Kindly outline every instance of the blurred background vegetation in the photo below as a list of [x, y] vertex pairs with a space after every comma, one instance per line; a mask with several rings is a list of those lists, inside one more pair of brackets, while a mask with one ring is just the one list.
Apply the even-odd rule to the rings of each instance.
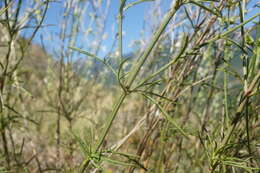
[[[160, 173], [181, 172], [209, 172], [213, 173], [259, 172], [260, 168], [260, 97], [259, 93], [260, 67], [260, 23], [259, 2], [252, 0], [134, 0], [0, 0], [0, 156], [0, 172], [103, 172], [107, 173], [114, 172], [139, 173], [150, 172]], [[135, 18], [142, 17], [142, 26], [138, 36], [131, 35], [131, 31], [139, 27], [126, 28], [127, 24], [134, 25], [130, 16], [135, 14]], [[138, 16], [139, 12], [133, 10], [143, 5], [144, 16]]]

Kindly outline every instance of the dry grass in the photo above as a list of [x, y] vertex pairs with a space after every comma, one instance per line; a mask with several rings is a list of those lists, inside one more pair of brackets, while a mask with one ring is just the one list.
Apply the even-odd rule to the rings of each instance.
[[[140, 173], [149, 172], [161, 173], [176, 172], [207, 172], [212, 173], [259, 172], [260, 167], [259, 156], [259, 104], [260, 26], [256, 19], [260, 14], [247, 19], [245, 9], [247, 5], [245, 1], [231, 3], [224, 0], [216, 2], [188, 1], [176, 0], [161, 21], [151, 20], [163, 15], [160, 9], [159, 1], [154, 2], [154, 7], [150, 11], [155, 17], [148, 21], [144, 21], [144, 25], [149, 27], [147, 33], [151, 31], [155, 32], [150, 39], [142, 38], [136, 41], [138, 48], [129, 59], [123, 59], [123, 28], [125, 11], [132, 5], [138, 5], [121, 0], [119, 7], [118, 30], [115, 37], [117, 44], [105, 58], [97, 56], [102, 45], [108, 13], [102, 17], [103, 12], [109, 11], [110, 1], [102, 1], [81, 2], [99, 17], [93, 18], [84, 16], [85, 10], [79, 1], [68, 1], [62, 11], [63, 16], [58, 35], [53, 36], [53, 41], [59, 42], [55, 47], [55, 54], [48, 54], [49, 50], [43, 50], [41, 46], [32, 44], [31, 41], [41, 27], [51, 1], [37, 2], [28, 8], [28, 13], [20, 14], [22, 1], [10, 5], [7, 0], [0, 11], [1, 18], [9, 23], [1, 23], [1, 46], [0, 107], [0, 171], [19, 172], [103, 172], [107, 173], [114, 172]], [[36, 26], [32, 31], [28, 40], [20, 37], [22, 26], [27, 26], [29, 21], [34, 21]], [[80, 20], [91, 19], [96, 26], [103, 26], [96, 30], [90, 25], [80, 27]], [[78, 49], [94, 37], [97, 44]], [[248, 27], [246, 24], [256, 21], [256, 27]], [[88, 56], [83, 60], [75, 60], [75, 56]], [[85, 39], [82, 43], [76, 38], [83, 34]], [[256, 36], [250, 37], [252, 30], [256, 30]], [[37, 16], [32, 14], [39, 9]]]

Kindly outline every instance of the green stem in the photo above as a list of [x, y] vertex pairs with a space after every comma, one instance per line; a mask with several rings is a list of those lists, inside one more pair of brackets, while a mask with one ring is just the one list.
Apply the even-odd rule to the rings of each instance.
[[[116, 116], [124, 100], [127, 95], [125, 92], [124, 92], [117, 101], [113, 108], [113, 110], [110, 115], [108, 120], [106, 121], [108, 122], [105, 127], [104, 131], [102, 133], [101, 137], [100, 137], [96, 147], [94, 151], [94, 153], [98, 152], [98, 151], [102, 145], [109, 131]], [[88, 159], [84, 161], [82, 168], [81, 173], [83, 173], [88, 166], [91, 158], [88, 158]]]
[[[167, 64], [165, 65], [157, 71], [156, 72], [149, 76], [141, 82], [140, 83], [136, 88], [135, 86], [135, 89], [141, 86], [146, 82], [148, 81], [162, 72], [170, 66], [175, 63], [176, 63], [179, 58], [181, 58], [184, 53], [187, 46], [188, 45], [184, 45], [183, 49], [180, 52], [177, 56], [176, 58], [175, 58]], [[260, 13], [257, 14], [244, 22], [243, 22], [239, 25], [227, 31], [222, 34], [215, 37], [207, 41], [206, 43], [210, 43], [218, 40], [225, 37], [226, 36], [231, 33], [243, 26], [257, 17], [260, 16]], [[189, 52], [190, 53], [191, 53], [197, 49], [195, 49]], [[142, 60], [142, 57], [141, 58]]]
[[126, 1], [127, 0], [120, 0], [119, 16], [118, 32], [119, 40], [119, 45], [118, 50], [119, 48], [118, 52], [119, 51], [120, 62], [121, 64], [123, 53], [123, 33], [122, 29], [123, 21], [123, 9], [125, 5]]
[[[137, 75], [147, 58], [151, 52], [152, 49], [155, 45], [161, 35], [165, 29], [167, 25], [180, 6], [179, 1], [177, 1], [171, 9], [164, 20], [163, 21], [158, 30], [154, 35], [154, 36], [152, 39], [151, 43], [145, 51], [143, 55], [143, 56], [140, 57], [140, 61], [138, 61], [137, 65], [133, 67], [130, 71], [130, 75], [128, 82], [129, 89], [130, 88], [136, 78]], [[126, 93], [122, 93], [118, 101], [116, 103], [114, 107], [107, 125], [102, 136], [101, 137], [95, 150], [96, 151], [98, 151], [102, 144], [108, 132], [117, 113], [120, 107], [124, 100], [127, 95]]]
[[[225, 117], [228, 118], [229, 117], [228, 104], [228, 84], [227, 86], [228, 80], [228, 74], [225, 70], [224, 75], [224, 96], [225, 104], [224, 102], [225, 106]], [[226, 66], [227, 68], [227, 63]]]
[[[246, 98], [245, 109], [245, 113], [246, 127], [247, 141], [247, 145], [249, 154], [251, 154], [250, 140], [249, 123], [249, 119], [248, 108], [249, 100], [250, 99]], [[248, 89], [248, 68], [249, 60], [248, 62], [248, 57], [245, 53], [245, 55], [243, 55], [243, 64], [244, 82], [244, 92], [246, 93]], [[241, 23], [245, 22], [244, 21], [244, 11], [245, 3], [243, 0], [242, 4], [239, 0], [240, 19]], [[244, 26], [241, 26], [241, 29], [242, 43], [241, 42], [242, 47], [246, 47], [245, 38], [245, 33]]]
[[109, 119], [107, 124], [106, 125], [104, 132], [102, 134], [102, 136], [101, 136], [99, 141], [96, 147], [95, 152], [97, 152], [101, 146], [105, 139], [105, 138], [107, 135], [116, 116], [123, 102], [127, 95], [124, 93], [123, 93], [118, 100], [114, 106], [113, 110], [111, 114], [111, 116], [109, 116]]
[[[223, 146], [225, 146], [228, 142], [234, 131], [241, 117], [242, 112], [244, 109], [246, 105], [247, 101], [249, 97], [249, 95], [245, 95], [242, 102], [239, 105], [239, 106], [236, 111], [235, 118], [233, 121], [232, 125], [228, 131], [227, 135], [223, 141]], [[253, 91], [255, 87], [258, 83], [260, 78], [260, 71], [259, 69], [256, 77], [255, 75], [255, 77], [252, 81], [245, 94], [253, 92]]]
[[[127, 83], [127, 87], [130, 88], [137, 76], [141, 68], [146, 60], [150, 54], [153, 48], [162, 34], [168, 24], [181, 5], [179, 0], [177, 0], [164, 19], [159, 28], [152, 38], [151, 42], [146, 49], [144, 53], [140, 58], [140, 59], [136, 64], [130, 71], [130, 75]], [[99, 140], [95, 149], [95, 153], [99, 150], [107, 135], [120, 108], [128, 93], [124, 92], [123, 92], [115, 104], [113, 110], [110, 115], [109, 118], [108, 122]], [[83, 163], [83, 167], [81, 171], [81, 173], [85, 172], [84, 171], [87, 167], [90, 161], [89, 159]]]
[[206, 43], [210, 43], [218, 40], [225, 37], [226, 36], [242, 27], [243, 26], [248, 23], [255, 19], [256, 17], [260, 16], [260, 13], [257, 13], [257, 14], [253, 16], [247, 20], [242, 23], [231, 29], [230, 29], [222, 34], [219, 35], [207, 41]]
[[180, 58], [185, 57], [182, 55], [185, 55], [185, 51], [187, 47], [188, 40], [189, 39], [185, 40], [185, 43], [179, 54], [174, 58], [173, 59], [173, 60], [166, 64], [158, 70], [151, 75], [146, 78], [137, 85], [138, 86], [133, 89], [134, 90], [140, 87], [148, 81], [153, 78], [159, 74], [164, 71], [172, 65], [176, 63]]
[[130, 88], [139, 72], [141, 68], [147, 59], [155, 45], [159, 39], [165, 29], [170, 21], [182, 4], [181, 5], [180, 0], [177, 0], [174, 4], [173, 6], [165, 17], [159, 28], [155, 34], [154, 34], [150, 43], [139, 60], [133, 67], [130, 72], [127, 84], [128, 87]]
[[177, 130], [178, 131], [185, 137], [188, 139], [189, 139], [189, 134], [186, 133], [178, 124], [161, 106], [158, 102], [151, 97], [150, 97], [146, 95], [143, 96], [145, 97], [155, 104], [159, 109], [164, 117], [166, 119], [172, 124], [174, 125]]
[[[123, 11], [126, 1], [127, 0], [120, 0], [119, 16], [118, 17], [118, 45], [119, 59], [118, 64], [122, 64], [123, 60], [124, 62], [123, 55], [123, 15], [124, 9]], [[124, 76], [124, 72], [122, 69], [122, 76]], [[117, 72], [119, 73], [118, 76], [120, 79], [120, 72]], [[120, 71], [120, 69], [118, 70]], [[120, 81], [119, 82], [120, 84]]]

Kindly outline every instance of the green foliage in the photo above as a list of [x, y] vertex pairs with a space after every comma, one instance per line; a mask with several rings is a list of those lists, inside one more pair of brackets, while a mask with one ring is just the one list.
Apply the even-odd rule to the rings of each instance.
[[[259, 17], [260, 13], [247, 17], [248, 4], [244, 1], [229, 1], [225, 3], [213, 0], [177, 0], [172, 3], [165, 15], [160, 21], [154, 21], [159, 26], [153, 27], [153, 15], [162, 16], [159, 1], [145, 0], [119, 0], [117, 21], [118, 26], [115, 38], [116, 46], [104, 58], [99, 55], [104, 40], [107, 15], [109, 17], [110, 1], [64, 1], [61, 15], [62, 19], [57, 35], [51, 37], [55, 51], [54, 53], [43, 45], [37, 45], [30, 43], [42, 27], [50, 6], [57, 2], [49, 1], [34, 1], [29, 5], [20, 0], [16, 2], [8, 1], [0, 2], [5, 6], [0, 9], [1, 20], [0, 87], [0, 172], [108, 172], [191, 172], [259, 172], [259, 130], [260, 30], [260, 23], [252, 24]], [[140, 38], [135, 50], [128, 59], [124, 53], [124, 24], [127, 10], [147, 1], [156, 7], [149, 9], [152, 13], [148, 22], [144, 20], [144, 25], [148, 25], [148, 30], [153, 32], [150, 39]], [[35, 25], [29, 32], [29, 38], [21, 37], [22, 30], [27, 29], [31, 24]], [[85, 26], [81, 21], [91, 21]], [[78, 55], [85, 59], [77, 59]]]

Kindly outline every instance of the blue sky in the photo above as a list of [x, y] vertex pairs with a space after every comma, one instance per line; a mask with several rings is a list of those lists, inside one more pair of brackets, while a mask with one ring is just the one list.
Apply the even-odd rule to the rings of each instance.
[[[149, 9], [154, 2], [146, 2], [138, 4], [134, 7], [128, 9], [125, 13], [125, 15], [123, 25], [123, 29], [124, 33], [128, 33], [124, 35], [123, 44], [125, 53], [131, 52], [131, 47], [129, 46], [131, 42], [138, 39], [140, 36], [140, 31], [141, 31], [143, 27], [144, 18], [147, 14], [148, 16]], [[36, 43], [40, 41], [40, 34], [44, 35], [46, 30], [47, 31], [52, 33], [58, 32], [57, 28], [58, 28], [59, 23], [57, 23], [61, 20], [61, 16], [60, 13], [62, 9], [61, 9], [63, 5], [61, 2], [53, 2], [55, 3], [51, 3], [50, 7], [48, 10], [48, 14], [44, 22], [44, 24], [50, 25], [54, 25], [48, 27], [48, 31], [46, 28], [44, 32], [40, 31], [35, 39]], [[105, 32], [109, 35], [107, 39], [103, 41], [103, 43], [107, 48], [108, 51], [109, 49], [110, 44], [111, 45], [114, 38], [114, 35], [117, 30], [117, 20], [116, 20], [118, 12], [119, 4], [119, 0], [111, 0], [111, 4], [107, 23], [107, 27]], [[171, 2], [171, 0], [163, 0], [162, 5], [163, 10], [166, 11]], [[129, 3], [135, 1], [133, 0], [128, 0], [127, 2]], [[46, 42], [48, 42], [47, 39]]]
[[[123, 29], [125, 33], [123, 42], [124, 48], [124, 53], [128, 53], [132, 51], [131, 47], [129, 47], [130, 43], [140, 38], [140, 32], [143, 27], [144, 16], [145, 18], [149, 13], [151, 6], [153, 2], [145, 2], [131, 8], [126, 11], [124, 21]], [[43, 36], [45, 44], [49, 47], [54, 47], [53, 42], [48, 41], [46, 35], [46, 31], [53, 34], [58, 32], [58, 28], [61, 17], [61, 13], [63, 6], [62, 0], [59, 2], [55, 2], [51, 3], [46, 19], [44, 22], [45, 25], [53, 25], [39, 31], [39, 32], [35, 38], [34, 41], [38, 43], [40, 42], [40, 36]], [[118, 11], [119, 5], [119, 0], [111, 0], [111, 5], [108, 18], [106, 31], [105, 31], [108, 35], [107, 39], [103, 41], [103, 45], [109, 50], [109, 48], [112, 44], [112, 42], [114, 35], [117, 30], [117, 23], [116, 19]], [[164, 14], [167, 10], [171, 4], [172, 0], [162, 0], [162, 13]], [[256, 8], [248, 14], [247, 18], [259, 12], [260, 12], [259, 8]], [[259, 0], [253, 0], [249, 7], [252, 8], [252, 4], [255, 4]], [[104, 55], [106, 53], [101, 51], [100, 55]], [[127, 2], [132, 2], [135, 0], [129, 0]]]

